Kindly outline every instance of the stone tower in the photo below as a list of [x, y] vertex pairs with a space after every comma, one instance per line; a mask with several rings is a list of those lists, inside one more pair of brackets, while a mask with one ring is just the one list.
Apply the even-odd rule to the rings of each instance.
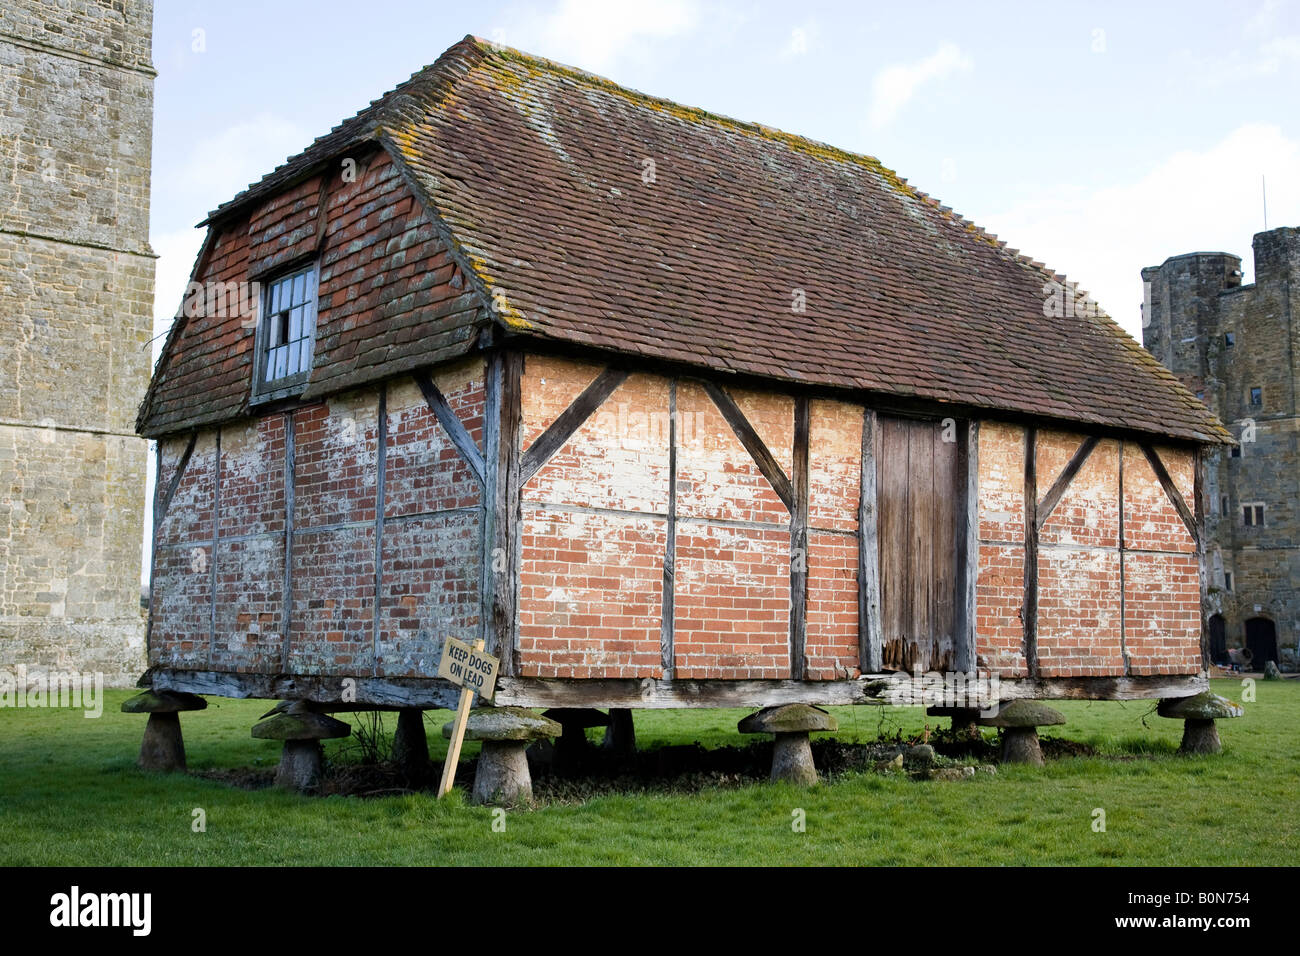
[[151, 58], [152, 7], [149, 0], [5, 0], [0, 19], [0, 675], [25, 665], [29, 678], [47, 670], [102, 672], [107, 684], [131, 682], [144, 667], [144, 629], [139, 597], [147, 446], [134, 433], [135, 410], [148, 382], [154, 263], [148, 237], [153, 81]]
[[1142, 271], [1146, 292], [1143, 313], [1143, 343], [1228, 425], [1241, 442], [1239, 449], [1210, 458], [1207, 477], [1209, 586], [1207, 602], [1212, 646], [1251, 648], [1257, 670], [1268, 657], [1279, 659], [1283, 669], [1294, 669], [1300, 625], [1300, 420], [1297, 409], [1297, 388], [1300, 383], [1300, 228], [1281, 228], [1254, 235], [1255, 284], [1242, 285], [1241, 258], [1225, 253], [1195, 253], [1177, 256]]

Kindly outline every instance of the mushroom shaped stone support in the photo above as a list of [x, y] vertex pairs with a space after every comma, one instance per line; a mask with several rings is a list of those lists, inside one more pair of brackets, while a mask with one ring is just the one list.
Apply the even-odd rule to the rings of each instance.
[[[531, 778], [525, 753], [529, 743], [539, 739], [561, 737], [565, 729], [557, 722], [523, 708], [476, 708], [467, 719], [464, 739], [482, 741], [482, 747], [477, 765], [471, 797], [473, 803], [510, 807], [528, 804], [532, 798]], [[443, 736], [450, 739], [454, 732], [454, 721], [443, 726]]]
[[142, 769], [154, 771], [187, 771], [186, 759], [179, 717], [180, 712], [201, 710], [207, 707], [206, 699], [190, 693], [147, 690], [121, 703], [122, 713], [149, 714], [137, 764]]
[[980, 725], [1001, 728], [1003, 743], [1001, 757], [1002, 763], [1025, 763], [1039, 765], [1044, 763], [1036, 727], [1065, 724], [1065, 718], [1060, 712], [1038, 701], [1023, 699], [1018, 699], [1001, 706], [996, 716], [978, 719]]
[[775, 739], [770, 780], [807, 785], [815, 784], [818, 780], [810, 745], [809, 733], [815, 731], [836, 731], [839, 725], [834, 717], [822, 709], [807, 704], [791, 704], [763, 709], [739, 721], [738, 730], [745, 734], [775, 734]]
[[295, 704], [252, 727], [252, 737], [259, 739], [283, 740], [281, 758], [275, 779], [275, 786], [304, 793], [318, 791], [323, 770], [323, 754], [320, 741], [324, 739], [344, 738], [351, 734], [351, 726], [327, 715], [308, 710]]
[[1188, 754], [1213, 754], [1221, 752], [1221, 744], [1215, 721], [1222, 718], [1233, 718], [1242, 716], [1244, 712], [1240, 706], [1224, 697], [1205, 691], [1192, 696], [1181, 698], [1167, 698], [1160, 701], [1157, 710], [1158, 716], [1184, 720], [1184, 730], [1179, 753]]

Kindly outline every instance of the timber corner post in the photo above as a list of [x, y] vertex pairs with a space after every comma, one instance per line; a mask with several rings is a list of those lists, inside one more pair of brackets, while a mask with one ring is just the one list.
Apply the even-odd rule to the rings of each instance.
[[483, 638], [487, 650], [498, 658], [502, 676], [517, 676], [518, 605], [519, 597], [518, 572], [522, 545], [521, 508], [521, 421], [522, 417], [521, 386], [524, 358], [519, 351], [498, 349], [489, 355], [486, 366], [484, 429], [483, 534]]

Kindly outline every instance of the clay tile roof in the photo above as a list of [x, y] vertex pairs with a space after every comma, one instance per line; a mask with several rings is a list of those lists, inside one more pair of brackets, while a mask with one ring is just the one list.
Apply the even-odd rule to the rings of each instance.
[[644, 95], [588, 73], [468, 37], [430, 66], [212, 214], [217, 220], [289, 183], [361, 138], [377, 138], [404, 167], [409, 180], [441, 223], [505, 332], [561, 343], [786, 382], [934, 401], [1202, 442], [1231, 441], [1222, 424], [1150, 354], [1100, 311], [1048, 318], [1043, 312], [1050, 283], [1074, 286], [938, 203], [872, 157]]

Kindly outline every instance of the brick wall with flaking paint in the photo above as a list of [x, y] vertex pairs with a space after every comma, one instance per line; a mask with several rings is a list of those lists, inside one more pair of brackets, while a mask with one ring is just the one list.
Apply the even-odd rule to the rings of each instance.
[[864, 410], [859, 406], [828, 400], [815, 400], [810, 403], [808, 589], [806, 653], [808, 679], [838, 679], [856, 676], [859, 672], [858, 583], [858, 511], [861, 488], [861, 450]]
[[[387, 385], [387, 432], [381, 561], [383, 569], [376, 635], [375, 572], [379, 392], [365, 389], [294, 410], [294, 492], [289, 655], [283, 653], [286, 505], [286, 415], [279, 413], [222, 427], [219, 458], [216, 429], [200, 434], [159, 533], [150, 663], [189, 669], [247, 672], [411, 677], [434, 674], [446, 634], [471, 641], [480, 635], [481, 491], [413, 381], [399, 379]], [[443, 369], [433, 380], [481, 450], [484, 403], [483, 365], [476, 360]], [[185, 439], [164, 441], [160, 488], [167, 488], [185, 447]]]
[[1025, 442], [1023, 429], [994, 422], [981, 422], [978, 441], [979, 561], [976, 602], [976, 653], [978, 667], [1009, 677], [1026, 675], [1023, 622], [1025, 527], [1023, 506]]
[[[1197, 673], [1200, 668], [1199, 574], [1195, 543], [1138, 445], [1124, 442], [1124, 551], [1120, 551], [1120, 442], [1105, 439], [1098, 443], [1044, 524], [1039, 535], [1037, 645], [1040, 674], [1045, 677], [1090, 677]], [[980, 664], [1010, 676], [1024, 676], [1024, 429], [985, 421], [980, 429], [980, 574], [977, 585], [977, 653]], [[1036, 438], [1035, 474], [1040, 502], [1084, 440], [1082, 435], [1040, 428]], [[1156, 451], [1189, 507], [1193, 499], [1193, 458], [1189, 451], [1157, 446]]]
[[[631, 375], [521, 490], [520, 670], [525, 676], [626, 677], [662, 676], [660, 646], [663, 568], [667, 531], [669, 457], [668, 382], [651, 376]], [[522, 378], [522, 444], [526, 449], [601, 370], [598, 366], [529, 355]]]

